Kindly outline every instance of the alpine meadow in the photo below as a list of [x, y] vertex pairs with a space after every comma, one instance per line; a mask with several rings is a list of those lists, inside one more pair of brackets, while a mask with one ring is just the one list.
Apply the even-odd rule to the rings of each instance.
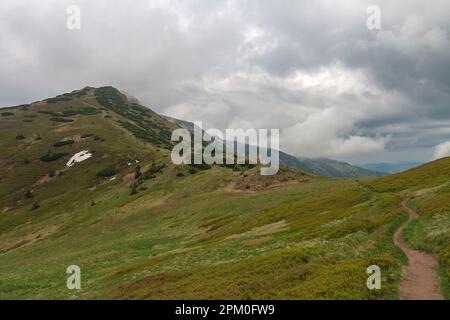
[[[0, 0], [0, 307], [20, 318], [22, 312], [33, 312], [32, 316], [86, 317], [86, 306], [98, 306], [101, 316], [131, 317], [133, 312], [154, 319], [245, 319], [286, 320], [311, 312], [320, 318], [321, 314], [385, 317], [391, 307], [416, 315], [447, 305], [450, 298], [450, 20], [449, 0], [311, 0], [134, 0]], [[53, 311], [64, 303], [63, 312]], [[420, 300], [432, 300], [425, 307]]]
[[[435, 254], [439, 259], [438, 273], [444, 295], [449, 296], [450, 227], [449, 200], [450, 159], [445, 158], [403, 173], [374, 179], [336, 178], [319, 176], [284, 166], [276, 176], [261, 176], [258, 166], [238, 165], [173, 165], [170, 159], [170, 132], [178, 126], [147, 108], [129, 101], [124, 94], [112, 87], [86, 88], [53, 98], [6, 109], [1, 118], [1, 231], [0, 252], [1, 298], [40, 299], [105, 298], [126, 299], [398, 299], [402, 268], [407, 262], [406, 255], [392, 243], [394, 232], [408, 218], [402, 200], [422, 215], [405, 229], [405, 238], [412, 247]], [[65, 285], [65, 268], [73, 263], [82, 269], [82, 291], [68, 291]], [[366, 268], [371, 265], [379, 265], [383, 275], [381, 290], [368, 290]], [[80, 150], [90, 150], [92, 157], [71, 167], [65, 166], [69, 158]]]

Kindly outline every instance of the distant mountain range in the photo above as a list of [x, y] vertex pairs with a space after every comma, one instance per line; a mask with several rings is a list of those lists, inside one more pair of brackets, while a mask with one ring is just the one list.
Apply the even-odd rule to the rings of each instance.
[[300, 157], [297, 158], [281, 151], [280, 156], [280, 163], [281, 163], [289, 167], [293, 167], [304, 171], [310, 173], [323, 176], [336, 177], [356, 178], [379, 177], [384, 175], [383, 173], [365, 168], [358, 167], [345, 162], [324, 158], [313, 159]]
[[391, 174], [400, 172], [408, 170], [419, 166], [423, 164], [424, 163], [418, 162], [398, 162], [394, 163], [375, 163], [363, 164], [357, 165], [360, 167], [369, 170], [384, 173]]
[[[315, 159], [302, 157], [296, 157], [287, 153], [280, 151], [280, 164], [287, 167], [299, 169], [312, 174], [333, 177], [353, 178], [376, 177], [384, 175], [381, 171], [358, 167], [345, 162], [324, 158], [319, 158]], [[188, 130], [193, 134], [194, 128], [194, 123], [167, 116], [163, 116], [168, 120]]]

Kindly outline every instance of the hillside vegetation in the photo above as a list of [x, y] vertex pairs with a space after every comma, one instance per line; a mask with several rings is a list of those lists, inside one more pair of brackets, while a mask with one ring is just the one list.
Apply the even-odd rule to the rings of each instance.
[[[400, 269], [406, 258], [392, 243], [392, 234], [407, 217], [400, 204], [407, 191], [423, 216], [409, 230], [408, 241], [440, 255], [442, 280], [448, 279], [448, 202], [446, 198], [449, 160], [445, 159], [404, 174], [370, 181], [315, 176], [298, 170], [283, 168], [276, 177], [259, 176], [259, 168], [248, 166], [174, 166], [170, 160], [170, 132], [178, 126], [145, 107], [130, 101], [115, 88], [83, 89], [42, 101], [6, 109], [0, 119], [0, 299], [41, 299], [135, 298], [160, 299], [397, 299]], [[71, 265], [79, 265], [82, 273], [82, 290], [71, 291], [66, 288], [66, 268]], [[366, 267], [376, 264], [382, 268], [382, 290], [368, 290]], [[65, 164], [76, 153], [83, 150], [92, 151], [93, 157], [68, 169]]]

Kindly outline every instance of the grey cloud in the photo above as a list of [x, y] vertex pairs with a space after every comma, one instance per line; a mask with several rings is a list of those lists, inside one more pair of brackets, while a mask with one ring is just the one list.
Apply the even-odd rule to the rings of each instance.
[[[265, 0], [231, 1], [170, 0], [132, 1], [81, 0], [63, 1], [1, 0], [0, 9], [0, 106], [7, 106], [41, 99], [88, 85], [112, 85], [128, 91], [156, 111], [193, 120], [204, 120], [206, 126], [279, 127], [282, 133], [282, 148], [299, 156], [327, 156], [350, 161], [416, 159], [422, 161], [431, 159], [436, 154], [434, 147], [440, 145], [439, 154], [448, 149], [444, 143], [450, 139], [450, 54], [450, 2], [442, 0], [432, 0], [430, 4], [416, 0], [378, 1], [382, 11], [382, 31], [371, 31], [366, 28], [366, 8], [372, 1], [289, 1], [281, 2]], [[66, 8], [70, 3], [82, 8], [82, 28], [79, 32], [66, 30]]]

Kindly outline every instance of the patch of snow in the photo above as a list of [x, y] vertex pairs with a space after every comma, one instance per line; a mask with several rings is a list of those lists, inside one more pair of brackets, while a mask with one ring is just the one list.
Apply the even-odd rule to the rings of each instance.
[[67, 163], [66, 165], [67, 167], [71, 167], [76, 163], [84, 161], [92, 157], [92, 153], [86, 150], [80, 152], [75, 154]]

